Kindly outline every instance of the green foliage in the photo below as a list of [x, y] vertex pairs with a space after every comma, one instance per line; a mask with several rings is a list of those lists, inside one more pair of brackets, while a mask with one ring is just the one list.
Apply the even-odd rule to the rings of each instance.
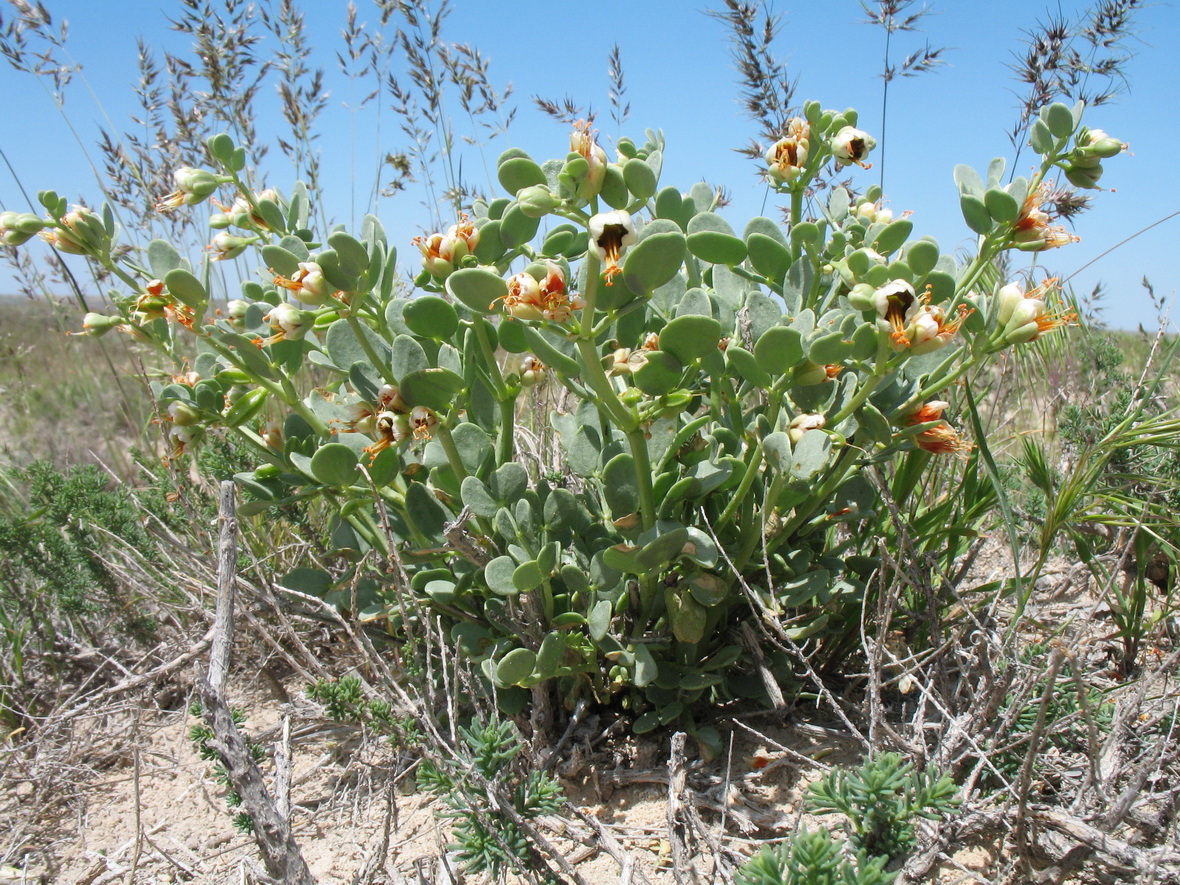
[[[221, 761], [218, 752], [208, 743], [216, 737], [213, 731], [203, 720], [191, 725], [189, 732], [189, 740], [195, 747], [201, 759], [213, 763], [213, 778], [226, 790], [225, 801], [230, 810], [238, 808], [242, 801], [240, 794], [234, 789], [227, 770]], [[252, 818], [247, 812], [236, 812], [231, 820], [235, 829], [244, 834], [253, 833], [254, 823]], [[255, 763], [261, 763], [265, 756], [265, 748], [246, 737], [245, 741], [247, 749]], [[246, 712], [238, 708], [232, 708], [231, 714], [234, 724], [241, 730], [247, 721]], [[201, 717], [205, 714], [199, 701], [194, 701], [189, 708], [189, 714], [194, 717]]]
[[420, 736], [417, 726], [412, 717], [396, 715], [391, 705], [387, 702], [377, 698], [365, 698], [361, 680], [354, 676], [346, 676], [336, 680], [320, 680], [308, 687], [307, 692], [310, 698], [324, 705], [328, 716], [335, 721], [367, 725], [386, 737], [393, 744], [400, 747], [411, 747], [419, 744]]
[[[1152, 375], [1136, 380], [1121, 369], [1123, 355], [1113, 344], [1095, 334], [1090, 337], [1086, 380], [1075, 396], [1067, 398], [1058, 420], [1059, 438], [1050, 442], [1025, 438], [1018, 460], [1018, 472], [1032, 492], [1029, 501], [1030, 516], [1037, 520], [1041, 554], [1034, 575], [1059, 539], [1068, 539], [1080, 561], [1088, 566], [1110, 609], [1122, 647], [1118, 666], [1125, 676], [1133, 671], [1147, 634], [1170, 609], [1176, 562], [1180, 560], [1180, 524], [1176, 517], [1180, 503], [1180, 423], [1167, 378], [1178, 344], [1165, 342]], [[1110, 568], [1112, 557], [1122, 568]]]
[[[1044, 706], [1044, 725], [1039, 737], [1039, 751], [1034, 762], [1034, 772], [1040, 773], [1052, 758], [1067, 758], [1071, 754], [1089, 754], [1092, 750], [1089, 732], [1091, 722], [1100, 734], [1109, 734], [1115, 711], [1115, 703], [1102, 692], [1092, 689], [1080, 680], [1072, 664], [1064, 663], [1051, 689], [1047, 703], [1043, 700], [1049, 681], [1044, 673], [1018, 696], [1011, 693], [1005, 700], [999, 714], [1011, 724], [1004, 732], [1004, 743], [1018, 745], [989, 754], [989, 761], [1009, 781], [1015, 779], [1024, 763], [1028, 750], [1025, 740], [1032, 734]], [[1021, 663], [1023, 668], [1039, 668], [1044, 672], [1048, 659], [1048, 648], [1042, 645], [1034, 645], [1023, 651]]]
[[[200, 347], [190, 371], [153, 386], [176, 459], [225, 435], [236, 441], [208, 465], [248, 490], [244, 516], [317, 503], [329, 517], [330, 546], [349, 564], [336, 570], [293, 568], [283, 585], [346, 606], [404, 636], [405, 598], [387, 575], [405, 571], [415, 603], [433, 610], [506, 711], [517, 712], [531, 688], [554, 682], [566, 706], [586, 697], [632, 709], [640, 731], [679, 720], [708, 747], [711, 737], [694, 726], [692, 706], [765, 695], [730, 638], [755, 598], [831, 669], [856, 648], [850, 640], [879, 563], [862, 552], [894, 529], [866, 472], [893, 473], [892, 497], [910, 507], [924, 552], [945, 564], [955, 560], [987, 514], [992, 500], [976, 464], [963, 470], [963, 486], [980, 494], [935, 502], [914, 496], [935, 455], [966, 455], [972, 448], [934, 399], [979, 365], [1058, 326], [1042, 291], [984, 284], [1000, 256], [1062, 244], [1035, 197], [1047, 176], [1071, 163], [1096, 171], [1110, 152], [1080, 125], [1080, 106], [1046, 108], [1034, 173], [1002, 185], [1003, 161], [954, 171], [969, 223], [981, 234], [977, 255], [963, 262], [879, 207], [880, 190], [827, 187], [820, 202], [806, 200], [831, 171], [862, 164], [876, 144], [853, 110], [831, 110], [809, 101], [765, 157], [767, 178], [789, 208], [788, 228], [758, 217], [738, 231], [719, 215], [720, 193], [701, 183], [685, 192], [659, 181], [666, 141], [656, 130], [612, 164], [587, 124], [576, 125], [567, 157], [538, 164], [517, 148], [500, 155], [498, 177], [508, 195], [474, 202], [451, 226], [414, 241], [423, 259], [413, 299], [394, 286], [397, 253], [376, 217], [367, 216], [359, 233], [312, 231], [306, 188], [255, 193], [247, 184], [248, 151], [227, 133], [207, 141], [216, 170], [178, 177], [177, 207], [197, 205], [220, 187], [236, 191], [239, 208], [218, 218], [217, 258], [249, 256], [266, 272], [244, 281], [221, 315], [207, 313], [214, 275], [190, 271], [164, 240], [148, 250], [157, 279], [123, 260], [93, 212], [65, 213], [54, 193], [45, 193], [46, 230], [122, 282], [114, 314], [90, 322], [95, 335], [122, 325], [171, 356], [191, 332]], [[570, 409], [529, 418], [537, 434], [556, 438], [563, 475], [519, 453], [518, 420], [536, 384], [565, 388]], [[560, 222], [541, 238], [539, 221]]]
[[450, 809], [445, 815], [455, 820], [453, 832], [456, 842], [452, 847], [466, 872], [473, 875], [486, 872], [495, 879], [506, 871], [518, 871], [530, 867], [533, 849], [528, 838], [514, 822], [506, 818], [489, 799], [486, 784], [494, 785], [511, 798], [512, 807], [525, 820], [557, 812], [565, 800], [559, 783], [545, 772], [534, 770], [522, 775], [512, 770], [511, 763], [521, 749], [509, 721], [478, 724], [459, 729], [471, 760], [463, 760], [481, 779], [472, 780], [462, 766], [449, 763], [444, 766], [424, 759], [418, 769], [418, 785], [439, 797]]
[[809, 801], [816, 815], [839, 813], [845, 815], [850, 847], [855, 851], [892, 860], [902, 857], [916, 845], [913, 823], [915, 817], [937, 819], [954, 808], [957, 786], [948, 776], [929, 771], [917, 773], [912, 763], [896, 753], [884, 753], [865, 761], [857, 770], [834, 769], [810, 788]]
[[834, 769], [812, 787], [806, 798], [806, 810], [818, 815], [841, 812], [846, 818], [847, 842], [834, 840], [826, 830], [804, 830], [777, 846], [765, 848], [746, 862], [735, 876], [736, 885], [890, 885], [898, 873], [886, 871], [886, 866], [902, 858], [917, 845], [912, 822], [916, 816], [937, 819], [956, 806], [953, 797], [958, 787], [946, 776], [938, 777], [931, 772], [920, 774], [897, 753], [886, 753], [864, 761], [857, 770]]

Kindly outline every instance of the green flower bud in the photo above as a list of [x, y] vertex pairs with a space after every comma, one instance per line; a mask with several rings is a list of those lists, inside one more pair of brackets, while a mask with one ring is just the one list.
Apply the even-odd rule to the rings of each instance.
[[124, 320], [120, 317], [109, 316], [93, 312], [89, 312], [84, 316], [83, 323], [84, 334], [94, 337], [100, 337], [116, 327], [124, 324]]
[[258, 237], [245, 237], [235, 236], [224, 232], [215, 236], [207, 249], [213, 253], [210, 260], [215, 261], [230, 260], [242, 254], [249, 245], [258, 241]]
[[233, 179], [203, 170], [185, 166], [174, 171], [173, 179], [176, 190], [162, 198], [155, 205], [157, 211], [165, 212], [184, 206], [192, 206], [200, 204], [210, 197], [221, 184], [229, 182]]
[[45, 222], [39, 217], [30, 213], [20, 213], [5, 211], [0, 214], [0, 242], [9, 246], [20, 246], [36, 235], [44, 228]]
[[857, 283], [849, 293], [848, 300], [853, 309], [864, 312], [877, 311], [876, 288], [866, 283]]
[[1101, 129], [1086, 131], [1084, 140], [1079, 138], [1079, 150], [1083, 153], [1103, 159], [1111, 158], [1127, 150], [1128, 145], [1108, 135]]
[[246, 314], [251, 304], [241, 299], [234, 299], [229, 302], [226, 307], [225, 314], [226, 320], [232, 328], [239, 331], [244, 328]]
[[1098, 189], [1098, 182], [1104, 171], [1100, 163], [1092, 165], [1084, 165], [1074, 161], [1064, 163], [1061, 167], [1065, 174], [1068, 181], [1076, 187], [1091, 189]]
[[810, 361], [806, 361], [794, 369], [792, 375], [792, 384], [803, 386], [819, 384], [827, 380], [828, 376], [825, 366]]
[[199, 423], [201, 419], [200, 413], [187, 403], [180, 401], [172, 401], [166, 408], [169, 418], [175, 426], [184, 427], [192, 426]]
[[552, 194], [548, 187], [544, 185], [535, 185], [521, 189], [516, 196], [523, 214], [531, 218], [540, 218], [549, 214], [560, 205], [560, 200]]

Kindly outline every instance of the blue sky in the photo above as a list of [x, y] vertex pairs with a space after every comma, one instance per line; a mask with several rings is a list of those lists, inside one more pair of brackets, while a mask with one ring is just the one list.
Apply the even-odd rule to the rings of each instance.
[[[609, 116], [607, 58], [612, 45], [619, 44], [632, 114], [621, 132], [642, 143], [644, 128], [662, 128], [668, 141], [662, 182], [686, 190], [701, 178], [726, 187], [734, 200], [724, 214], [738, 230], [752, 214], [778, 215], [747, 161], [733, 151], [758, 133], [740, 109], [725, 27], [694, 4], [665, 0], [613, 0], [567, 5], [527, 0], [509, 3], [456, 0], [443, 39], [474, 44], [489, 59], [492, 82], [513, 87], [518, 114], [507, 135], [479, 148], [463, 148], [465, 174], [492, 190], [483, 172], [506, 146], [524, 147], [538, 160], [565, 155], [568, 132], [533, 108], [532, 95], [593, 104], [604, 144], [617, 134]], [[961, 161], [982, 169], [993, 156], [1013, 157], [1006, 134], [1016, 116], [1018, 86], [1009, 70], [1023, 33], [1049, 10], [1030, 2], [941, 0], [920, 23], [921, 33], [895, 35], [894, 60], [926, 44], [946, 48], [944, 67], [915, 78], [895, 80], [891, 86], [885, 174], [887, 204], [896, 212], [912, 210], [916, 233], [936, 236], [945, 251], [969, 247], [974, 240], [961, 220], [951, 169]], [[1075, 225], [1082, 242], [1042, 256], [1046, 267], [1066, 278], [1126, 237], [1179, 208], [1165, 183], [1176, 180], [1178, 71], [1171, 45], [1180, 34], [1180, 11], [1162, 2], [1140, 11], [1125, 70], [1129, 90], [1114, 104], [1089, 111], [1086, 122], [1130, 143], [1131, 152], [1109, 161], [1095, 207]], [[67, 49], [83, 70], [66, 95], [65, 115], [91, 153], [99, 126], [125, 128], [134, 109], [135, 38], [140, 35], [160, 51], [184, 52], [184, 41], [168, 29], [169, 1], [45, 0], [54, 17], [70, 21]], [[773, 7], [784, 19], [775, 49], [799, 84], [796, 99], [861, 110], [861, 127], [879, 134], [883, 30], [866, 25], [858, 2], [780, 2]], [[354, 120], [344, 103], [356, 100], [334, 61], [347, 4], [336, 0], [303, 3], [316, 47], [308, 63], [324, 68], [331, 97], [318, 129], [331, 218], [351, 225], [353, 181], [362, 195], [371, 183], [373, 156], [406, 148], [388, 112], [378, 137], [371, 107]], [[88, 159], [42, 86], [4, 64], [0, 72], [10, 122], [0, 134], [0, 146], [28, 189], [53, 188], [72, 197], [96, 194]], [[1180, 237], [1180, 219], [1175, 217], [1078, 273], [1072, 281], [1079, 293], [1105, 283], [1105, 320], [1116, 327], [1156, 326], [1155, 314], [1139, 282], [1145, 274], [1166, 299], [1178, 288], [1173, 241]], [[378, 212], [412, 271], [414, 254], [408, 239], [430, 223], [419, 191], [384, 200]], [[0, 168], [0, 204], [4, 209], [27, 210], [9, 170]], [[273, 174], [266, 181], [289, 191], [292, 177], [272, 147]], [[1052, 11], [1075, 19], [1090, 3], [1061, 1]], [[279, 101], [268, 91], [261, 135], [267, 136]], [[879, 168], [856, 172], [858, 184], [875, 182]], [[377, 13], [360, 1], [360, 20], [376, 23]], [[1032, 158], [1027, 149], [1015, 168], [1027, 173]], [[11, 281], [0, 271], [0, 289]]]

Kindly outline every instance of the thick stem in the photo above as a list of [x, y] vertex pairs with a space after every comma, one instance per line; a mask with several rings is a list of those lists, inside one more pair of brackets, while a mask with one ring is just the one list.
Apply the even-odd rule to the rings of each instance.
[[369, 361], [378, 371], [385, 382], [391, 386], [396, 386], [397, 382], [392, 373], [388, 361], [382, 361], [372, 346], [366, 335], [365, 330], [360, 322], [350, 311], [345, 317]]

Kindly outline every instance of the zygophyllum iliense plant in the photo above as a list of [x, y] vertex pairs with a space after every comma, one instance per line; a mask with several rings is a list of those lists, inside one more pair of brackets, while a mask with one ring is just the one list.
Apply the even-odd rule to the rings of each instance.
[[[789, 224], [754, 217], [738, 234], [717, 212], [719, 195], [707, 186], [660, 187], [663, 136], [650, 130], [642, 147], [624, 138], [611, 162], [586, 123], [574, 129], [567, 156], [540, 164], [518, 149], [501, 155], [497, 177], [508, 196], [476, 204], [448, 230], [414, 240], [423, 262], [410, 298], [397, 283], [396, 250], [372, 215], [358, 233], [312, 231], [306, 190], [255, 192], [245, 185], [246, 151], [221, 134], [207, 143], [217, 171], [180, 168], [161, 212], [192, 206], [233, 187], [236, 201], [212, 218], [217, 234], [197, 271], [167, 242], [155, 239], [143, 254], [120, 253], [112, 212], [73, 208], [51, 191], [40, 194], [49, 218], [3, 213], [3, 238], [16, 245], [38, 232], [61, 252], [88, 256], [125, 287], [116, 313], [86, 317], [90, 334], [119, 328], [171, 352], [181, 336], [197, 336], [199, 356], [156, 391], [176, 459], [210, 433], [231, 433], [259, 465], [236, 479], [252, 498], [245, 512], [320, 497], [332, 511], [336, 546], [403, 563], [409, 586], [384, 566], [362, 576], [301, 569], [284, 582], [346, 602], [355, 577], [363, 613], [403, 635], [428, 607], [512, 711], [526, 704], [529, 688], [556, 686], [567, 705], [584, 696], [632, 708], [639, 732], [679, 719], [691, 729], [690, 704], [760, 694], [764, 687], [745, 667], [731, 627], [752, 614], [781, 617], [797, 641], [822, 642], [828, 618], [857, 611], [876, 563], [864, 538], [879, 501], [863, 470], [919, 452], [967, 457], [972, 446], [945, 416], [944, 390], [980, 363], [1071, 321], [1053, 308], [1054, 282], [982, 288], [996, 257], [1006, 250], [1040, 251], [1071, 241], [1046, 208], [1049, 182], [1060, 170], [1076, 186], [1092, 187], [1123, 143], [1081, 125], [1082, 107], [1046, 106], [1030, 133], [1041, 162], [1031, 177], [1002, 184], [1004, 162], [955, 169], [965, 221], [979, 237], [975, 256], [963, 263], [880, 206], [878, 189], [814, 188], [831, 168], [866, 166], [875, 140], [857, 127], [856, 111], [826, 111], [813, 101], [765, 155], [767, 180], [788, 206]], [[517, 454], [517, 423], [533, 421], [524, 391], [537, 384], [561, 385], [573, 407], [547, 416], [560, 441], [563, 471], [545, 471]], [[252, 254], [257, 271], [222, 310], [210, 311], [210, 261]], [[313, 367], [330, 380], [301, 395], [300, 373]]]

